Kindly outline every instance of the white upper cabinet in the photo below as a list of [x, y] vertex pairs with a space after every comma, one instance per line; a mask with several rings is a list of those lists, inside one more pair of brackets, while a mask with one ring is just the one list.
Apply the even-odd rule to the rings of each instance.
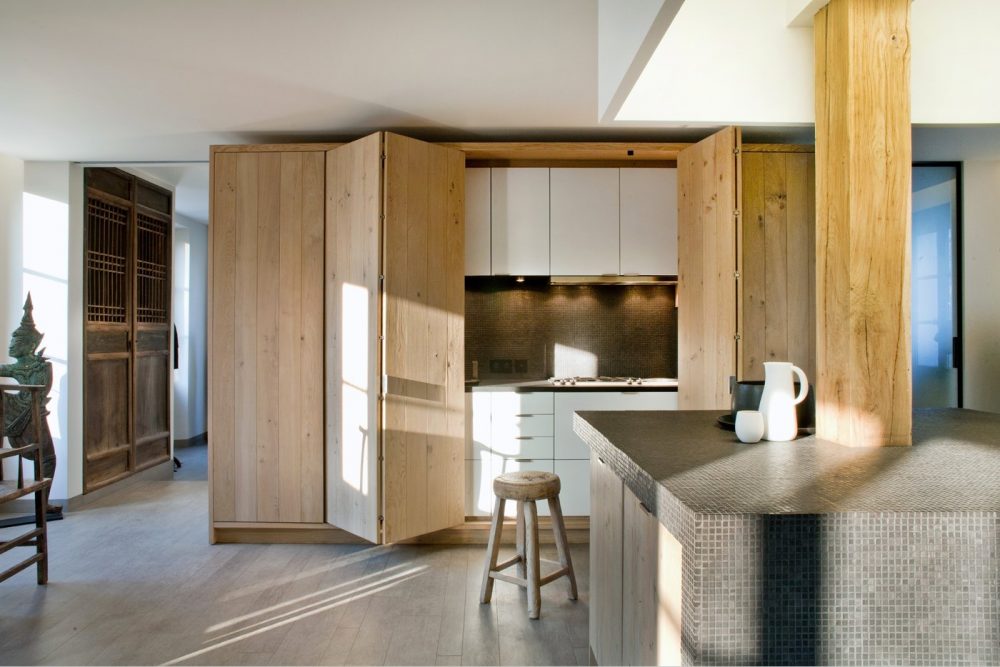
[[549, 168], [492, 168], [491, 173], [492, 226], [492, 275], [550, 275], [549, 256]]
[[491, 176], [489, 168], [466, 168], [465, 173], [466, 182], [465, 193], [465, 276], [491, 276]]
[[619, 168], [552, 168], [551, 173], [551, 275], [619, 275]]
[[620, 245], [620, 270], [623, 275], [677, 275], [677, 185], [676, 168], [622, 168], [620, 172]]

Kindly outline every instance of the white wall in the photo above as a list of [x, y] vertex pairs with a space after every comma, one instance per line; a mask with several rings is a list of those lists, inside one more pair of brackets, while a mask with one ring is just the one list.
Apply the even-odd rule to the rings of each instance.
[[178, 369], [174, 371], [174, 410], [173, 419], [175, 440], [184, 440], [205, 434], [207, 428], [206, 417], [207, 395], [206, 375], [207, 361], [206, 347], [207, 249], [207, 226], [178, 214], [175, 218], [174, 239], [173, 304], [174, 320], [179, 339]]
[[1000, 194], [1000, 161], [966, 161], [963, 166], [963, 264], [964, 407], [1000, 413]]
[[24, 166], [24, 183], [22, 205], [22, 243], [21, 292], [32, 294], [36, 326], [44, 335], [42, 345], [53, 367], [53, 383], [49, 406], [50, 412], [49, 425], [55, 447], [58, 463], [51, 493], [53, 499], [66, 499], [82, 493], [82, 387], [83, 359], [82, 354], [83, 266], [82, 169], [67, 162], [26, 162]]

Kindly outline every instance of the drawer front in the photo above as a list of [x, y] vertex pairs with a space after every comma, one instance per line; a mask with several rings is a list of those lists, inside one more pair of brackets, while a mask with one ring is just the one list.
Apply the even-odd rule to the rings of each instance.
[[553, 438], [549, 436], [518, 436], [520, 437], [495, 438], [492, 450], [495, 454], [505, 458], [540, 459], [552, 459], [554, 450]]
[[566, 392], [555, 395], [554, 442], [554, 455], [556, 459], [589, 459], [590, 453], [589, 446], [578, 437], [573, 430], [573, 421], [574, 413], [580, 411], [664, 410], [677, 410], [677, 392], [644, 391], [642, 392], [596, 392], [580, 393]]
[[535, 392], [527, 393], [505, 392], [490, 392], [492, 399], [492, 409], [494, 421], [522, 415], [528, 415], [553, 414], [554, 405], [552, 392]]
[[553, 437], [553, 415], [531, 415], [520, 417], [499, 417], [495, 416], [492, 425], [492, 448], [496, 452], [499, 448], [498, 443], [525, 437]]

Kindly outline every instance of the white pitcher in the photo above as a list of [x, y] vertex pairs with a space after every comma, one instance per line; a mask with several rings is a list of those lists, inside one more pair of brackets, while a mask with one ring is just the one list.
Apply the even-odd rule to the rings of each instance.
[[[798, 430], [796, 410], [795, 406], [805, 400], [808, 392], [808, 381], [803, 371], [789, 362], [764, 362], [765, 382], [759, 409], [764, 417], [764, 439], [771, 441], [789, 441], [795, 438]], [[793, 373], [798, 376], [800, 387], [798, 395], [794, 395]]]

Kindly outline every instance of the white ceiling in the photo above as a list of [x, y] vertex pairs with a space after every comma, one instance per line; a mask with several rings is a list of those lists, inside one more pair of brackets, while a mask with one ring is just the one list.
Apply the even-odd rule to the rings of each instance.
[[211, 143], [245, 143], [272, 139], [354, 137], [368, 130], [417, 128], [451, 138], [597, 128], [597, 0], [420, 0], [221, 0], [138, 2], [131, 0], [35, 0], [0, 2], [0, 152], [26, 159], [96, 161], [206, 160]]

